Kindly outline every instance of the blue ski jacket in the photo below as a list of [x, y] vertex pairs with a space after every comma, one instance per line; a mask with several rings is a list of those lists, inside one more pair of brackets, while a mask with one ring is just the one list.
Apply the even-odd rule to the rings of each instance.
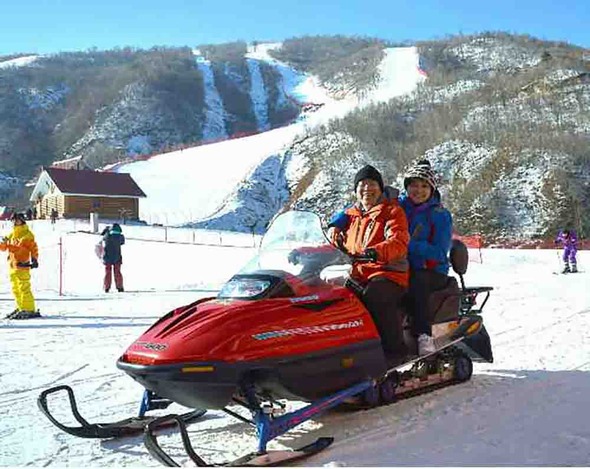
[[452, 241], [452, 215], [441, 205], [439, 192], [435, 191], [432, 197], [422, 204], [416, 205], [409, 198], [406, 193], [402, 193], [398, 199], [400, 204], [405, 210], [408, 221], [410, 236], [410, 242], [408, 248], [408, 257], [410, 268], [415, 270], [422, 269], [434, 270], [443, 274], [447, 275], [449, 270], [449, 261], [448, 256]]

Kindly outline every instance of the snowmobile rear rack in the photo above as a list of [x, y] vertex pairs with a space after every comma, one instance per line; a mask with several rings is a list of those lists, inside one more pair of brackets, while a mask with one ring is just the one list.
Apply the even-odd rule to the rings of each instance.
[[[461, 316], [481, 314], [485, 305], [490, 297], [490, 293], [493, 289], [493, 287], [463, 287], [460, 300], [460, 309], [459, 314]], [[478, 309], [474, 309], [476, 302], [477, 294], [486, 292], [486, 295]]]
[[[145, 391], [138, 417], [133, 417], [110, 423], [89, 423], [79, 412], [73, 390], [68, 385], [61, 385], [42, 391], [37, 400], [38, 407], [41, 411], [55, 426], [72, 435], [83, 438], [114, 438], [135, 435], [142, 433], [146, 425], [159, 418], [155, 416], [145, 416], [145, 411], [166, 407], [172, 402], [157, 397], [149, 391]], [[73, 416], [80, 426], [68, 426], [58, 421], [49, 410], [47, 402], [47, 396], [66, 390]], [[183, 423], [189, 423], [201, 417], [207, 411], [203, 409], [197, 409], [179, 416]]]

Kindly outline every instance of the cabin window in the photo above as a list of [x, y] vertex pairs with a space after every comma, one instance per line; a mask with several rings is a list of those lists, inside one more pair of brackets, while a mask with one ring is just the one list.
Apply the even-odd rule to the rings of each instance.
[[100, 208], [101, 205], [99, 200], [97, 200], [92, 202], [92, 207], [93, 209], [97, 209]]

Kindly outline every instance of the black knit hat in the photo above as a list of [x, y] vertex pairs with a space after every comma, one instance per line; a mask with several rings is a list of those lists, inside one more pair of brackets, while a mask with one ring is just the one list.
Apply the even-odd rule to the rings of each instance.
[[370, 165], [366, 165], [357, 172], [354, 179], [354, 190], [356, 190], [358, 183], [364, 179], [370, 179], [375, 181], [379, 184], [381, 191], [384, 191], [384, 185], [383, 180], [381, 174], [377, 169]]
[[26, 224], [26, 218], [24, 214], [22, 213], [14, 212], [16, 213], [13, 213], [10, 219], [14, 222], [15, 221], [20, 220], [21, 222]]
[[404, 187], [406, 190], [413, 179], [423, 179], [431, 186], [433, 191], [437, 191], [437, 179], [435, 174], [432, 169], [429, 160], [420, 160], [414, 165], [409, 168], [405, 175], [404, 180]]

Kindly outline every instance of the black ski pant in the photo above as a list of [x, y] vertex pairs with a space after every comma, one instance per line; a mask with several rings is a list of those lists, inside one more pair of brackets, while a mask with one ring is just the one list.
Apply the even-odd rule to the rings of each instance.
[[403, 338], [403, 328], [400, 308], [400, 304], [405, 292], [405, 288], [384, 277], [375, 277], [368, 282], [363, 292], [362, 299], [372, 317], [381, 338], [383, 348], [386, 354], [397, 356], [404, 356], [408, 353]]
[[411, 270], [408, 294], [408, 303], [409, 311], [413, 319], [413, 327], [415, 335], [426, 334], [431, 335], [431, 327], [429, 309], [429, 302], [430, 294], [434, 291], [442, 289], [446, 286], [448, 279], [447, 275], [438, 272], [433, 270], [420, 269], [420, 270]]

